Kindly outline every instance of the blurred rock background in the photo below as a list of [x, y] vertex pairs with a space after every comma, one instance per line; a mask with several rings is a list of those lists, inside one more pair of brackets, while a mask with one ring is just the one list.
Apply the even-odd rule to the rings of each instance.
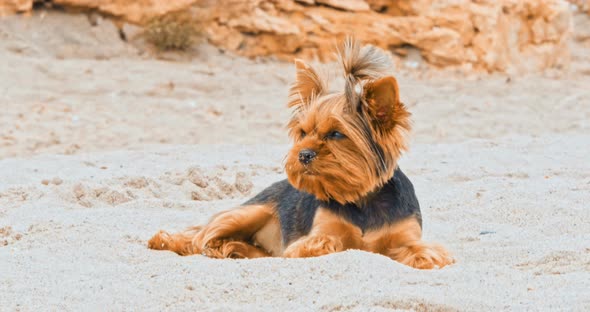
[[403, 99], [414, 115], [413, 143], [459, 142], [473, 138], [494, 140], [514, 134], [538, 136], [555, 133], [574, 134], [590, 130], [590, 100], [590, 18], [588, 1], [528, 0], [413, 0], [308, 0], [304, 1], [284, 0], [0, 0], [0, 135], [0, 158], [45, 154], [74, 154], [115, 149], [139, 148], [153, 144], [227, 144], [288, 143], [284, 124], [291, 114], [285, 107], [289, 84], [294, 78], [293, 57], [322, 62], [332, 59], [334, 46], [347, 35], [353, 34], [363, 41], [377, 45], [389, 52], [396, 65], [392, 72], [399, 80]]
[[586, 41], [590, 33], [588, 18], [590, 7], [587, 0], [425, 0], [1, 0], [0, 15], [29, 14], [34, 8], [49, 7], [89, 14], [100, 14], [114, 20], [118, 28], [123, 29], [127, 23], [143, 27], [161, 16], [182, 16], [183, 24], [189, 23], [197, 27], [207, 41], [222, 49], [247, 57], [274, 56], [286, 60], [294, 58], [328, 60], [332, 58], [332, 49], [336, 41], [351, 33], [366, 42], [374, 44], [390, 51], [401, 59], [408, 56], [415, 57], [437, 67], [459, 66], [465, 69], [518, 73], [565, 67], [570, 63], [569, 41], [573, 38]]

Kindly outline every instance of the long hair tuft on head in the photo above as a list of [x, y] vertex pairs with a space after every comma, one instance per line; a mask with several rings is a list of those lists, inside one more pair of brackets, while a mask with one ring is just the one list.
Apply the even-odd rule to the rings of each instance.
[[345, 95], [348, 102], [352, 105], [358, 104], [358, 95], [355, 90], [356, 85], [361, 81], [366, 80], [373, 80], [385, 76], [392, 66], [389, 57], [381, 50], [373, 46], [369, 45], [361, 48], [361, 43], [352, 37], [347, 37], [337, 51], [339, 61], [343, 67], [345, 79]]

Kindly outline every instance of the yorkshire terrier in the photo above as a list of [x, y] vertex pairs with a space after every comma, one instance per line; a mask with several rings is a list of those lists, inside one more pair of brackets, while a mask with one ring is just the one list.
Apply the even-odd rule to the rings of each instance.
[[181, 255], [201, 254], [215, 258], [299, 257], [314, 257], [351, 249], [356, 249], [382, 254], [408, 266], [420, 269], [441, 268], [454, 262], [449, 253], [440, 245], [426, 243], [421, 240], [422, 222], [419, 204], [412, 184], [398, 166], [397, 161], [407, 148], [407, 134], [410, 130], [410, 114], [400, 99], [396, 78], [387, 75], [390, 65], [389, 58], [380, 50], [371, 46], [361, 47], [357, 41], [348, 38], [338, 50], [339, 62], [343, 68], [345, 85], [343, 92], [329, 92], [326, 80], [313, 68], [299, 60], [295, 61], [297, 71], [296, 80], [291, 88], [288, 107], [293, 108], [293, 115], [288, 124], [289, 134], [294, 143], [287, 155], [285, 169], [288, 179], [275, 183], [236, 209], [218, 213], [204, 226], [193, 227], [174, 235], [160, 230], [148, 243], [150, 249], [169, 250]]

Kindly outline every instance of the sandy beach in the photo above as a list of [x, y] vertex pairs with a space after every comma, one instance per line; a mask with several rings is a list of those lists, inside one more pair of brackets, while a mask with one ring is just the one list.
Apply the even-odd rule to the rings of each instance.
[[442, 243], [451, 251], [458, 263], [440, 270], [418, 271], [381, 256], [357, 250], [309, 259], [214, 260], [201, 256], [180, 257], [173, 253], [148, 250], [146, 241], [159, 229], [174, 231], [206, 222], [212, 214], [237, 206], [273, 182], [283, 179], [283, 158], [290, 145], [284, 127], [290, 113], [286, 108], [288, 87], [294, 76], [293, 65], [268, 59], [252, 60], [230, 55], [205, 44], [191, 52], [190, 61], [150, 56], [140, 46], [122, 42], [114, 26], [104, 19], [91, 28], [85, 16], [42, 11], [28, 18], [8, 17], [0, 21], [0, 311], [157, 311], [168, 310], [253, 311], [588, 311], [590, 305], [590, 42], [573, 42], [570, 68], [520, 76], [400, 67], [394, 74], [400, 83], [401, 97], [413, 114], [412, 149], [401, 158], [400, 165], [413, 182], [422, 208], [425, 240]]

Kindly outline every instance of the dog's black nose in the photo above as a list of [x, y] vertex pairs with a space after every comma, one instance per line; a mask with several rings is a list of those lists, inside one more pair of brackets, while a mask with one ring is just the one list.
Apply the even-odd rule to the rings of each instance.
[[304, 149], [299, 152], [299, 156], [298, 158], [301, 163], [305, 164], [309, 164], [316, 156], [317, 155], [316, 152], [310, 149]]

